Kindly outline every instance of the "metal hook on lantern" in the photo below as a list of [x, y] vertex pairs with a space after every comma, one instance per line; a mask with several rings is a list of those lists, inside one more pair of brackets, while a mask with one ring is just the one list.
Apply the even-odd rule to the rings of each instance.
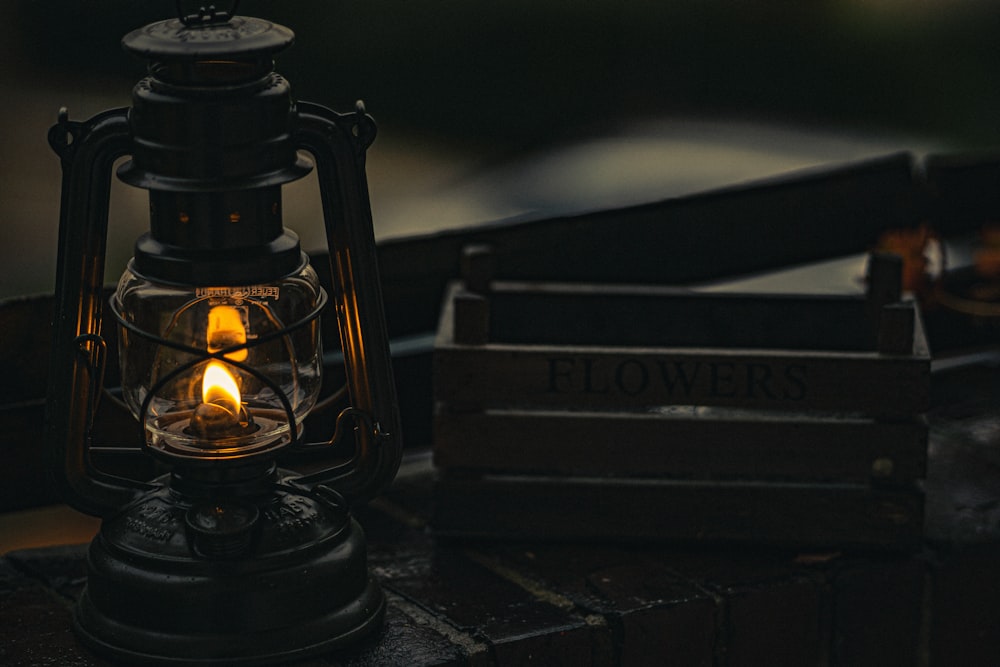
[[[86, 429], [88, 436], [91, 431], [101, 398], [106, 365], [107, 344], [104, 338], [98, 334], [89, 333], [78, 336], [74, 341], [77, 346], [77, 350], [90, 377], [88, 415]], [[92, 348], [87, 344], [93, 344]]]
[[[354, 428], [360, 429], [377, 445], [391, 436], [383, 431], [380, 423], [376, 421], [370, 413], [353, 407], [348, 407], [341, 410], [338, 414], [335, 421], [335, 430], [332, 436], [325, 441], [306, 443], [298, 443], [293, 446], [298, 451], [310, 451], [322, 448], [335, 447], [343, 441], [347, 429], [344, 425], [349, 419], [355, 421]], [[297, 481], [301, 483], [308, 481], [309, 477], [300, 477]]]

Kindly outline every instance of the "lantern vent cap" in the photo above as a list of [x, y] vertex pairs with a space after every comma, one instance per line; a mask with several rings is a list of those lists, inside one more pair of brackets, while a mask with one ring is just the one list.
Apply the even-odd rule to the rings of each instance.
[[259, 59], [281, 51], [294, 44], [294, 32], [288, 28], [262, 19], [242, 16], [233, 16], [225, 21], [188, 24], [178, 17], [150, 24], [132, 31], [121, 40], [125, 50], [144, 58], [155, 61], [178, 61], [222, 58], [231, 59]]

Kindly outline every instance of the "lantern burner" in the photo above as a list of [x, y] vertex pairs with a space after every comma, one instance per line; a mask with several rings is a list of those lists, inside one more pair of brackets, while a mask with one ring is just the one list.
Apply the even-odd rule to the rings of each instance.
[[188, 429], [195, 435], [212, 443], [229, 438], [239, 438], [254, 433], [260, 428], [249, 414], [244, 406], [240, 406], [235, 412], [223, 405], [214, 402], [200, 404], [193, 413]]
[[255, 409], [252, 417], [244, 407], [239, 416], [230, 415], [223, 406], [202, 403], [194, 409], [175, 412], [147, 420], [146, 425], [149, 432], [149, 445], [152, 451], [183, 458], [242, 458], [273, 451], [288, 444], [290, 440], [288, 421], [284, 411], [276, 409]]

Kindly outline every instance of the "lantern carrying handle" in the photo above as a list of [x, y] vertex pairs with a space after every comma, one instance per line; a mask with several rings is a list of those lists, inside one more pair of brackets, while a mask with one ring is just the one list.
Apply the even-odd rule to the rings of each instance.
[[333, 279], [332, 301], [336, 310], [344, 356], [351, 407], [355, 414], [363, 413], [367, 416], [360, 423], [374, 426], [355, 429], [356, 454], [353, 466], [338, 466], [297, 478], [296, 483], [310, 487], [322, 484], [333, 487], [350, 501], [364, 501], [375, 495], [393, 479], [398, 468], [402, 451], [399, 415], [385, 320], [365, 167], [365, 154], [375, 137], [375, 124], [360, 101], [354, 114], [340, 114], [320, 105], [299, 102], [297, 108], [299, 122], [297, 134], [298, 146], [312, 155], [316, 163]]
[[104, 266], [112, 169], [115, 161], [129, 152], [128, 108], [104, 111], [85, 122], [71, 122], [65, 109], [60, 109], [59, 122], [50, 129], [49, 142], [62, 161], [62, 185], [55, 299], [44, 433], [46, 450], [57, 486], [71, 505], [82, 512], [102, 516], [118, 509], [142, 490], [153, 488], [144, 482], [114, 476], [98, 470], [91, 461], [89, 444], [93, 413], [101, 386], [96, 376], [103, 369], [101, 327]]

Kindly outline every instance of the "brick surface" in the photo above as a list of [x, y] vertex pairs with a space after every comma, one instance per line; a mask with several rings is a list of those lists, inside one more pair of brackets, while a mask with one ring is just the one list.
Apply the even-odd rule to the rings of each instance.
[[368, 665], [407, 665], [413, 667], [449, 667], [469, 664], [471, 657], [442, 634], [434, 629], [425, 617], [419, 614], [408, 613], [398, 602], [390, 600], [385, 627], [379, 635], [328, 660], [329, 664], [338, 667], [362, 667]]
[[763, 662], [774, 667], [783, 666], [822, 665], [828, 657], [829, 626], [825, 595], [822, 587], [812, 580], [799, 580], [764, 586], [730, 588], [726, 594], [725, 652], [727, 665], [731, 667], [759, 665]]
[[79, 645], [70, 631], [71, 611], [68, 602], [52, 590], [15, 568], [9, 559], [0, 562], [0, 663], [7, 667], [106, 667], [111, 665], [94, 656]]
[[848, 667], [900, 665], [916, 665], [920, 656], [926, 564], [919, 557], [903, 558], [872, 558], [850, 562], [834, 578], [834, 623], [832, 664]]
[[614, 664], [629, 665], [663, 664], [666, 660], [687, 665], [712, 665], [716, 626], [716, 604], [712, 598], [642, 551], [611, 547], [585, 547], [564, 545], [525, 549], [512, 548], [499, 551], [498, 558], [550, 593], [563, 597], [585, 613], [602, 617], [610, 631]]
[[932, 569], [930, 628], [929, 647], [932, 665], [984, 665], [997, 664], [1000, 653], [1000, 543], [974, 547], [943, 554], [937, 566]]
[[[792, 550], [625, 545], [453, 542], [436, 539], [425, 529], [428, 485], [413, 477], [379, 500], [357, 511], [369, 537], [369, 563], [386, 590], [390, 605], [382, 632], [336, 654], [301, 663], [302, 667], [388, 665], [492, 667], [496, 665], [592, 665], [609, 667], [670, 664], [733, 667], [741, 665], [987, 665], [998, 654], [1000, 545], [928, 545], [924, 552], [907, 554], [803, 553]], [[83, 585], [85, 546], [11, 552], [0, 561], [0, 664], [104, 667], [105, 663], [78, 645], [72, 633], [70, 605]]]
[[504, 579], [473, 560], [459, 547], [439, 545], [415, 541], [410, 549], [395, 551], [390, 558], [376, 550], [370, 559], [376, 573], [386, 588], [434, 615], [442, 621], [473, 640], [487, 645], [498, 664], [521, 664], [525, 663], [583, 665], [591, 664], [591, 628], [584, 619], [534, 596], [522, 588]]
[[85, 562], [88, 545], [70, 545], [39, 549], [32, 549], [8, 553], [5, 558], [16, 568], [42, 583], [54, 592], [68, 600], [76, 600], [86, 583], [86, 566]]
[[680, 576], [713, 595], [719, 607], [715, 656], [716, 664], [733, 665], [756, 665], [762, 660], [775, 665], [825, 664], [829, 653], [830, 621], [830, 601], [826, 591], [830, 568], [842, 557], [837, 553], [801, 553], [794, 550], [729, 548], [725, 549], [675, 549], [658, 551], [658, 557]]

